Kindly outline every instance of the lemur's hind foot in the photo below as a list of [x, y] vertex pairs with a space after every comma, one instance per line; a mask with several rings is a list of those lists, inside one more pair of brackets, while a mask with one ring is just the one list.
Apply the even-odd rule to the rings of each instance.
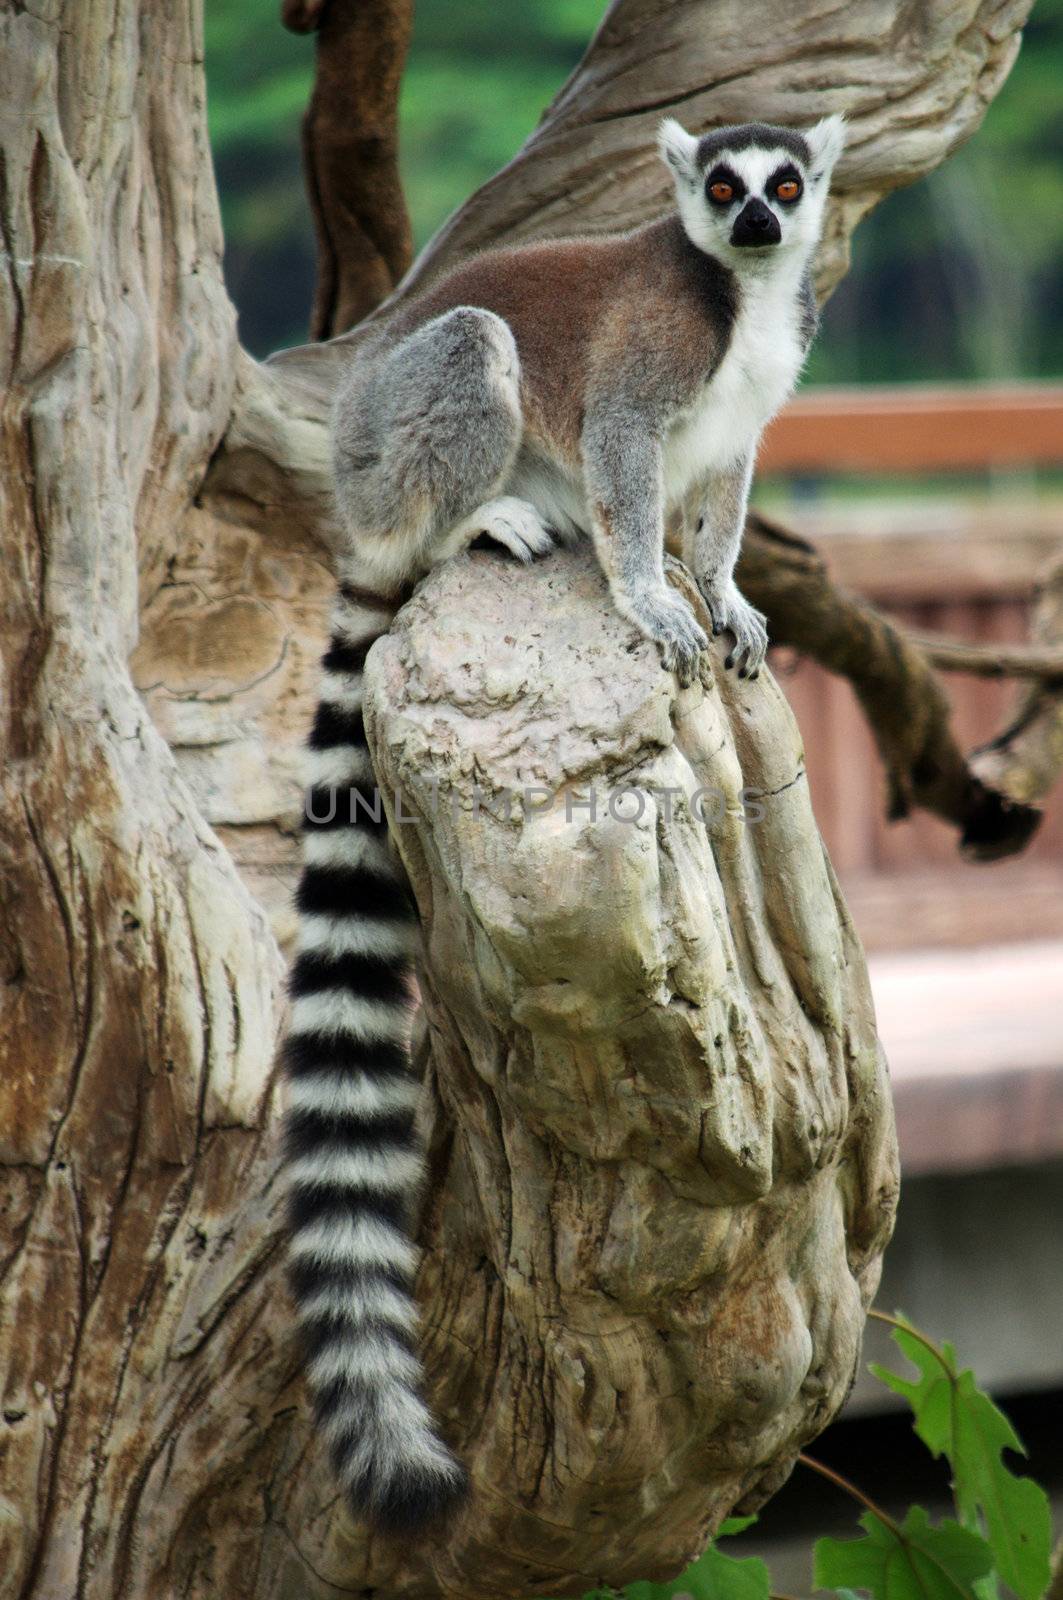
[[528, 502], [512, 496], [501, 496], [482, 505], [457, 530], [458, 538], [474, 538], [483, 535], [502, 546], [520, 561], [526, 564], [551, 552], [554, 547], [554, 539], [535, 508]]
[[498, 500], [514, 464], [522, 436], [519, 365], [513, 334], [503, 319], [486, 310], [458, 306], [356, 362], [337, 400], [334, 422], [334, 470], [337, 502], [347, 527], [349, 564], [361, 581], [391, 589], [420, 577], [435, 563], [461, 551], [480, 529], [471, 523], [490, 509], [495, 526], [485, 529], [525, 561], [539, 550], [544, 534], [530, 507], [511, 499]]

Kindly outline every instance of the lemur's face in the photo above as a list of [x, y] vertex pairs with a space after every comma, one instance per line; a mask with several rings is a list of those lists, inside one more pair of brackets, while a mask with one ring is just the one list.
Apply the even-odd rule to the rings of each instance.
[[844, 144], [845, 126], [841, 117], [832, 115], [805, 133], [762, 124], [750, 124], [716, 130], [696, 139], [670, 118], [660, 129], [661, 154], [674, 175], [678, 205], [687, 234], [697, 246], [740, 267], [775, 255], [796, 251], [806, 258], [818, 242], [832, 170]]

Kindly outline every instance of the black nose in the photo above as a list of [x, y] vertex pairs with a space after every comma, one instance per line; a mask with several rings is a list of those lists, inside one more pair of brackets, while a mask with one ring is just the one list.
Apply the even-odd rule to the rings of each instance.
[[777, 217], [760, 199], [751, 199], [743, 208], [736, 218], [732, 230], [731, 243], [736, 246], [752, 246], [776, 244], [781, 240], [781, 228]]

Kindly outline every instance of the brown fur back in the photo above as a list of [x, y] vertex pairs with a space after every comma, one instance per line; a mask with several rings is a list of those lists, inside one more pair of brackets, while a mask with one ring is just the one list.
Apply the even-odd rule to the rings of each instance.
[[500, 249], [471, 258], [397, 312], [388, 329], [400, 336], [458, 305], [480, 307], [503, 317], [512, 330], [520, 358], [526, 435], [540, 436], [563, 458], [576, 463], [586, 396], [623, 367], [636, 379], [636, 392], [682, 405], [694, 395], [718, 364], [726, 347], [737, 289], [730, 272], [689, 243], [676, 216], [624, 235], [570, 240]]

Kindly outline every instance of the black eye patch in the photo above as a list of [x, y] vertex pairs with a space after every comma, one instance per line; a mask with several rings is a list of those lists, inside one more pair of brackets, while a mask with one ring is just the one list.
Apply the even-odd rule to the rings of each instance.
[[717, 163], [706, 176], [705, 183], [706, 195], [710, 202], [721, 209], [745, 198], [748, 191], [742, 179], [729, 167], [724, 163]]
[[792, 205], [801, 198], [804, 186], [803, 178], [798, 168], [791, 163], [785, 163], [775, 170], [767, 182], [764, 193], [767, 198], [785, 205]]

